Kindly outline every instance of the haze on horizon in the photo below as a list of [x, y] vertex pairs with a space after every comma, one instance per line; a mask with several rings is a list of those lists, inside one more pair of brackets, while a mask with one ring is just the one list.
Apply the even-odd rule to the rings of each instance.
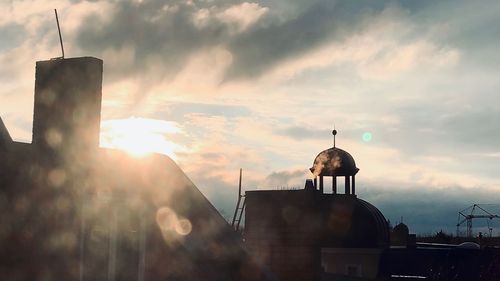
[[[159, 151], [171, 156], [218, 209], [229, 215], [233, 213], [236, 197], [239, 167], [243, 168], [243, 184], [246, 189], [302, 188], [315, 156], [332, 145], [331, 131], [334, 125], [338, 131], [337, 146], [351, 153], [360, 169], [357, 179], [357, 195], [378, 207], [389, 220], [396, 223], [402, 216], [412, 232], [454, 231], [458, 211], [474, 203], [500, 203], [500, 78], [498, 50], [500, 46], [500, 3], [496, 1], [336, 1], [324, 0], [306, 1], [292, 0], [230, 1], [224, 0], [188, 1], [89, 1], [63, 0], [50, 2], [34, 0], [30, 1], [6, 1], [0, 8], [0, 82], [0, 114], [14, 139], [30, 142], [35, 62], [61, 56], [53, 9], [58, 9], [67, 57], [94, 56], [104, 60], [104, 79], [101, 141], [110, 139], [121, 120], [140, 119], [151, 125], [155, 141], [169, 149]], [[500, 221], [494, 222], [496, 236], [500, 230]]]

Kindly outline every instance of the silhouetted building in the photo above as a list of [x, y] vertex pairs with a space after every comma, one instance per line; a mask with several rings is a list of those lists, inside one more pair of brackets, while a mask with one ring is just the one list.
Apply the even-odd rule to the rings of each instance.
[[[415, 234], [410, 234], [408, 226], [402, 223], [398, 224], [390, 234], [388, 222], [377, 208], [356, 196], [356, 186], [355, 177], [359, 170], [356, 166], [354, 159], [349, 153], [336, 147], [334, 142], [334, 146], [318, 154], [311, 169], [313, 179], [306, 180], [305, 188], [301, 190], [264, 190], [246, 191], [245, 196], [245, 244], [252, 256], [263, 266], [267, 267], [277, 276], [278, 280], [301, 281], [410, 280], [429, 280], [438, 281], [459, 280], [463, 281], [476, 280], [489, 281], [500, 280], [500, 249], [492, 247], [481, 248], [476, 244], [453, 245], [449, 244], [417, 243]], [[339, 188], [343, 185], [345, 193], [339, 193]], [[326, 192], [331, 185], [331, 193]]]
[[[499, 249], [468, 244], [454, 245], [411, 242], [415, 239], [404, 226], [396, 226], [394, 232], [401, 236], [399, 246], [390, 248], [388, 224], [380, 211], [368, 202], [357, 198], [355, 176], [359, 170], [350, 154], [334, 146], [318, 154], [311, 169], [314, 179], [306, 181], [304, 190], [263, 190], [246, 192], [245, 243], [172, 160], [166, 156], [154, 154], [138, 159], [118, 150], [98, 148], [102, 74], [102, 60], [86, 57], [37, 62], [33, 130], [32, 144], [15, 142], [0, 118], [0, 275], [3, 280], [118, 280], [233, 281], [276, 280], [284, 281], [373, 280], [500, 280]], [[332, 193], [325, 193], [327, 182], [331, 179]], [[337, 192], [342, 183], [337, 181], [343, 178], [344, 193]]]
[[409, 238], [409, 229], [407, 225], [402, 222], [398, 224], [392, 229], [391, 234], [391, 245], [396, 246], [407, 246]]
[[101, 99], [102, 60], [85, 57], [37, 62], [36, 69], [35, 98], [32, 145], [13, 141], [3, 123], [0, 122], [0, 274], [3, 280], [210, 280], [260, 280], [263, 271], [254, 264], [243, 249], [240, 239], [210, 203], [169, 157], [155, 154], [138, 159], [132, 158], [122, 151], [98, 148]]
[[12, 143], [12, 139], [0, 116], [0, 149], [6, 150], [5, 149]]
[[[245, 242], [251, 254], [264, 265], [269, 267], [280, 280], [296, 281], [315, 280], [341, 280], [332, 278], [343, 278], [347, 276], [358, 278], [374, 279], [379, 276], [379, 263], [382, 252], [389, 247], [389, 239], [388, 224], [380, 211], [369, 203], [358, 198], [355, 193], [355, 175], [359, 171], [352, 156], [345, 151], [336, 147], [332, 147], [318, 154], [311, 169], [314, 176], [314, 184], [307, 180], [305, 190], [262, 190], [246, 192], [245, 233]], [[344, 194], [337, 192], [337, 178], [344, 178]], [[325, 193], [325, 177], [331, 178], [332, 193]]]

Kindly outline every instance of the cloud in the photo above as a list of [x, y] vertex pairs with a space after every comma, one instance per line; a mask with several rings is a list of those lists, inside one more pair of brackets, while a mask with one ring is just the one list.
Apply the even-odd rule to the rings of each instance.
[[[481, 7], [468, 1], [443, 1], [436, 3], [424, 5], [418, 16], [428, 22], [432, 22], [436, 27], [433, 35], [436, 41], [453, 45], [462, 50], [464, 54], [464, 58], [471, 67], [482, 69], [487, 68], [494, 69], [498, 62], [498, 56], [495, 56], [500, 36], [500, 20], [497, 15], [500, 8], [500, 4], [496, 1], [483, 1]], [[469, 16], [463, 16], [467, 11], [474, 10], [474, 14]]]
[[0, 36], [2, 39], [0, 43], [0, 52], [7, 50], [21, 43], [25, 39], [26, 33], [24, 26], [20, 24], [16, 23], [9, 23], [4, 25], [0, 25]]
[[248, 116], [252, 114], [251, 110], [247, 106], [229, 105], [220, 103], [220, 104], [201, 103], [193, 102], [171, 102], [169, 103], [163, 103], [158, 105], [158, 110], [155, 110], [154, 116], [165, 119], [172, 120], [184, 120], [188, 115], [195, 114], [202, 114], [208, 116], [222, 116], [226, 118], [232, 118]]
[[492, 120], [500, 119], [500, 112], [496, 107], [482, 104], [488, 103], [486, 96], [479, 101], [472, 97], [461, 96], [462, 101], [455, 103], [446, 102], [445, 99], [452, 100], [452, 94], [441, 97], [437, 96], [432, 100], [424, 101], [407, 105], [402, 104], [393, 106], [393, 112], [397, 117], [398, 122], [389, 126], [384, 126], [378, 122], [369, 123], [365, 124], [378, 134], [388, 146], [397, 147], [408, 156], [415, 156], [415, 143], [418, 139], [419, 155], [429, 155], [429, 154], [446, 156], [467, 157], [470, 152], [476, 152], [491, 153], [497, 151], [497, 141], [500, 137], [500, 125]]
[[233, 53], [234, 57], [234, 61], [227, 73], [227, 80], [252, 77], [257, 77], [278, 63], [294, 55], [299, 55], [326, 42], [334, 36], [342, 38], [346, 33], [342, 34], [343, 29], [353, 30], [358, 26], [357, 21], [361, 16], [356, 10], [355, 12], [348, 10], [355, 6], [350, 2], [318, 1], [296, 17], [284, 22], [274, 22], [259, 28], [254, 29], [234, 39], [230, 44], [230, 49]]
[[312, 177], [310, 171], [306, 169], [303, 170], [283, 171], [273, 172], [266, 177], [260, 184], [260, 189], [300, 189], [304, 188], [305, 179]]
[[245, 2], [238, 5], [231, 6], [218, 14], [217, 17], [222, 22], [229, 24], [234, 24], [235, 32], [239, 33], [246, 30], [256, 23], [259, 19], [261, 17], [268, 12], [269, 9], [266, 7], [262, 7], [257, 3], [251, 3]]
[[457, 49], [435, 39], [431, 34], [432, 26], [420, 25], [414, 22], [413, 15], [403, 7], [395, 4], [388, 4], [379, 11], [363, 14], [356, 23], [357, 27], [347, 31], [348, 36], [335, 36], [331, 38], [325, 36], [325, 42], [317, 46], [313, 46], [305, 52], [293, 55], [271, 69], [270, 75], [274, 78], [288, 80], [304, 72], [325, 69], [330, 69], [337, 66], [344, 71], [354, 71], [353, 75], [359, 75], [362, 80], [388, 80], [397, 78], [410, 73], [415, 73], [422, 69], [440, 71], [444, 68], [452, 67], [459, 62], [460, 54]]
[[[395, 224], [403, 217], [403, 221], [409, 226], [411, 232], [420, 234], [425, 233], [434, 233], [440, 230], [455, 234], [458, 216], [458, 212], [474, 204], [483, 204], [490, 211], [497, 214], [500, 213], [500, 206], [491, 195], [496, 192], [493, 188], [468, 188], [457, 186], [444, 187], [437, 189], [424, 186], [414, 186], [407, 188], [402, 188], [395, 186], [384, 186], [367, 184], [357, 187], [358, 197], [368, 201], [381, 210], [385, 217]], [[484, 228], [486, 225], [486, 220], [474, 220], [475, 227]], [[497, 225], [494, 234], [496, 235], [500, 228], [498, 223], [493, 222], [493, 226]], [[465, 225], [462, 225], [461, 231], [465, 231]], [[481, 230], [475, 229], [476, 233]], [[493, 203], [497, 205], [487, 205]]]
[[[171, 77], [181, 71], [191, 56], [202, 50], [218, 47], [225, 48], [233, 58], [224, 75], [224, 81], [231, 81], [235, 79], [248, 79], [266, 74], [269, 70], [290, 58], [303, 55], [329, 42], [340, 42], [376, 25], [383, 19], [401, 17], [395, 12], [387, 12], [402, 10], [380, 1], [374, 1], [364, 5], [350, 1], [315, 1], [307, 5], [291, 2], [290, 6], [295, 6], [293, 16], [284, 14], [274, 10], [280, 4], [270, 2], [268, 7], [261, 3], [245, 2], [230, 4], [224, 1], [201, 2], [197, 1], [142, 1], [138, 2], [122, 1], [115, 3], [111, 13], [106, 15], [95, 13], [86, 17], [84, 21], [77, 30], [76, 39], [77, 44], [81, 49], [102, 55], [105, 60], [110, 57], [111, 68], [116, 70], [113, 74], [122, 75], [133, 74], [139, 71], [162, 78]], [[159, 73], [150, 73], [147, 66], [152, 63], [162, 66]], [[411, 49], [406, 48], [401, 55], [405, 58], [416, 53]]]
[[309, 128], [311, 127], [294, 126], [290, 126], [282, 129], [278, 129], [276, 133], [291, 137], [292, 138], [299, 140], [308, 139], [316, 139], [322, 136], [323, 136], [327, 135], [328, 131], [326, 130], [316, 130]]
[[[499, 113], [498, 28], [499, 3], [488, 1], [481, 6], [465, 1], [372, 1], [368, 2], [315, 0], [209, 1], [61, 1], [56, 2], [68, 56], [93, 55], [105, 60], [102, 120], [118, 119], [134, 116], [176, 121], [185, 133], [176, 137], [175, 142], [183, 144], [187, 149], [177, 156], [183, 168], [204, 192], [218, 204], [233, 205], [239, 167], [244, 167], [244, 180], [251, 188], [288, 186], [302, 187], [305, 176], [293, 173], [309, 168], [318, 152], [331, 146], [331, 130], [334, 123], [339, 131], [336, 145], [352, 153], [361, 169], [360, 183], [387, 187], [396, 200], [404, 200], [404, 193], [390, 190], [410, 187], [436, 189], [444, 186], [499, 187], [498, 166]], [[27, 1], [10, 1], [0, 7], [0, 13], [10, 16], [0, 18], [0, 35], [7, 40], [0, 42], [1, 115], [14, 139], [30, 139], [33, 97], [34, 61], [60, 56], [59, 43], [52, 10], [41, 0]], [[432, 196], [431, 191], [421, 194], [409, 193], [416, 211], [419, 196]], [[451, 187], [442, 194], [460, 193], [474, 195]], [[365, 131], [374, 136], [370, 142], [362, 141]]]
[[[181, 71], [191, 55], [203, 49], [219, 46], [225, 42], [230, 35], [230, 27], [234, 22], [229, 23], [226, 16], [222, 22], [216, 15], [238, 7], [232, 7], [221, 1], [216, 1], [209, 5], [203, 2], [181, 1], [143, 1], [139, 2], [121, 1], [115, 3], [111, 14], [105, 16], [94, 14], [87, 17], [81, 25], [77, 33], [77, 44], [84, 50], [99, 54], [105, 55], [110, 52], [119, 52], [124, 49], [132, 49], [129, 60], [130, 64], [119, 73], [114, 73], [122, 76], [127, 74], [146, 73], [153, 75], [159, 79], [172, 76]], [[161, 68], [155, 68], [159, 73], [150, 72], [149, 64], [161, 65]], [[250, 25], [253, 20], [249, 18], [245, 24]], [[252, 10], [253, 5], [249, 9], [243, 4], [242, 9]]]

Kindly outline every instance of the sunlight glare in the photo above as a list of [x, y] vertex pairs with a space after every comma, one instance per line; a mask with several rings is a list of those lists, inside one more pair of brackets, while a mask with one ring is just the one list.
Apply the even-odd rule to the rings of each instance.
[[152, 119], [131, 117], [127, 119], [105, 120], [101, 124], [100, 146], [106, 148], [114, 148], [124, 150], [134, 156], [139, 157], [153, 152], [167, 155], [175, 160], [176, 156], [175, 151], [179, 149], [179, 146], [167, 138], [167, 135], [177, 134], [181, 131], [177, 123], [167, 121]]

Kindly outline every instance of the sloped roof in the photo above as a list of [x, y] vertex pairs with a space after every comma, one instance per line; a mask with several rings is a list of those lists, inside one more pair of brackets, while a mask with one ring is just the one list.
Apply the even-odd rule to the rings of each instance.
[[2, 147], [6, 147], [6, 146], [11, 144], [13, 140], [12, 139], [1, 117], [0, 118], [0, 148]]
[[[71, 279], [81, 259], [80, 236], [82, 217], [85, 224], [85, 243], [93, 243], [91, 229], [95, 225], [106, 228], [114, 222], [102, 220], [114, 212], [119, 217], [118, 234], [118, 243], [133, 244], [133, 239], [129, 241], [128, 227], [139, 221], [145, 223], [147, 236], [146, 255], [146, 280], [228, 280], [260, 280], [262, 270], [252, 261], [244, 250], [240, 239], [231, 227], [175, 163], [167, 156], [155, 154], [140, 158], [134, 158], [121, 151], [109, 149], [99, 149], [95, 155], [85, 157], [85, 161], [76, 160], [71, 163], [50, 162], [35, 151], [31, 145], [24, 145], [6, 156], [7, 161], [0, 164], [0, 186], [10, 205], [4, 207], [10, 216], [9, 221], [17, 221], [7, 234], [1, 237], [1, 244], [10, 246], [0, 250], [0, 263], [13, 266], [8, 269], [17, 272], [44, 271]], [[120, 268], [121, 264], [116, 263], [117, 281], [128, 278]], [[106, 198], [109, 207], [100, 210], [97, 202], [99, 198]], [[65, 241], [62, 233], [72, 236], [67, 245], [53, 241]], [[20, 235], [28, 230], [31, 234], [26, 240], [18, 241]], [[96, 256], [90, 268], [99, 268], [100, 257]], [[85, 251], [86, 261], [94, 259], [91, 252]], [[20, 153], [27, 148], [31, 153]], [[117, 259], [128, 259], [118, 254]], [[52, 259], [53, 255], [61, 258]], [[21, 260], [32, 260], [25, 263]], [[35, 251], [37, 256], [31, 256]]]

